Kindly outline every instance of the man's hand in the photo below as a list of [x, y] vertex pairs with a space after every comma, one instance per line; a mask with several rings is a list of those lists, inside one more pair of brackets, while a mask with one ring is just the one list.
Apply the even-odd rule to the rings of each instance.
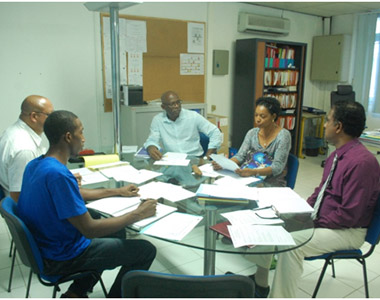
[[202, 172], [201, 171], [197, 165], [192, 165], [192, 170], [196, 176], [202, 176]]
[[257, 173], [256, 169], [252, 169], [247, 168], [243, 169], [236, 169], [235, 172], [236, 173], [240, 176], [242, 177], [246, 177], [255, 176], [257, 175]]
[[156, 148], [158, 147], [153, 146], [149, 146], [147, 149], [148, 152], [150, 156], [153, 160], [160, 160], [162, 157], [162, 153]]
[[131, 197], [138, 196], [138, 193], [139, 189], [136, 185], [132, 184], [119, 188], [120, 196], [127, 197]]
[[214, 161], [211, 162], [214, 170], [220, 170], [223, 168], [221, 166]]
[[140, 219], [144, 219], [148, 217], [150, 217], [156, 214], [156, 212], [157, 200], [151, 199], [147, 199], [142, 202], [135, 211], [137, 212], [140, 217]]
[[82, 184], [81, 185], [82, 175], [81, 177], [80, 173], [76, 173], [72, 175], [76, 176], [75, 177], [77, 181], [79, 188], [80, 188]]

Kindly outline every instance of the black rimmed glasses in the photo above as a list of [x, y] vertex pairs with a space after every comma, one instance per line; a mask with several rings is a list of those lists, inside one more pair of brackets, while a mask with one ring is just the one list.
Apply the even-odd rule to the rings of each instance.
[[176, 106], [180, 106], [182, 104], [182, 100], [177, 100], [177, 101], [169, 103], [170, 104], [165, 104], [166, 106], [170, 108], [174, 108]]

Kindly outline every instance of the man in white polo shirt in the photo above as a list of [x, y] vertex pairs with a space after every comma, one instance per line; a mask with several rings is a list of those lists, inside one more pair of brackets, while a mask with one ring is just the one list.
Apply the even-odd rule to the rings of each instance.
[[46, 149], [41, 144], [42, 141], [41, 136], [43, 132], [43, 126], [47, 117], [54, 109], [50, 100], [45, 97], [36, 95], [30, 95], [22, 103], [21, 108], [21, 112], [18, 120], [12, 125], [5, 130], [0, 139], [0, 183], [3, 188], [6, 195], [10, 195], [17, 202], [20, 193], [24, 169], [28, 162], [44, 153]]

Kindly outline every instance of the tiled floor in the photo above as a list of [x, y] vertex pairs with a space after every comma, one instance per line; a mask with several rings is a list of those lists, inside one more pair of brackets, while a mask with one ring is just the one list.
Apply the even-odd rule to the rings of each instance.
[[[155, 244], [158, 250], [157, 257], [150, 270], [179, 274], [186, 274], [201, 275], [203, 268], [203, 251], [196, 250], [175, 245], [151, 238], [143, 237], [148, 239]], [[336, 261], [336, 278], [331, 278], [331, 268], [328, 269], [317, 297], [326, 298], [364, 298], [364, 291], [361, 265], [356, 262]], [[25, 298], [26, 283], [29, 270], [18, 261], [15, 270], [11, 293], [7, 291], [11, 260], [8, 256], [10, 241], [9, 234], [4, 220], [0, 218], [0, 298]], [[312, 193], [313, 189], [319, 182], [322, 172], [320, 165], [323, 157], [307, 157], [301, 160], [295, 190], [305, 198]], [[216, 261], [216, 274], [224, 274], [227, 270], [246, 275], [255, 273], [255, 266], [241, 255], [217, 254]], [[321, 269], [322, 261], [304, 262], [304, 273], [299, 285], [297, 297], [302, 298], [310, 298]], [[367, 261], [370, 294], [371, 298], [380, 298], [380, 246], [378, 248]], [[29, 297], [38, 298], [50, 298], [52, 294], [52, 288], [42, 286], [34, 276]], [[111, 286], [117, 271], [113, 270], [104, 272], [102, 276], [107, 288]], [[104, 297], [99, 285], [97, 285], [90, 297]], [[68, 284], [61, 286], [64, 292], [67, 288]], [[270, 271], [270, 281], [272, 279], [274, 271]]]

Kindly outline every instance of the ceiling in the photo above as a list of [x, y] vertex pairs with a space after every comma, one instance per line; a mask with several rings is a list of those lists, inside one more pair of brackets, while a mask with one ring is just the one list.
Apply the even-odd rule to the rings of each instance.
[[380, 12], [380, 2], [271, 2], [250, 2], [250, 4], [258, 5], [263, 6], [296, 12], [317, 16], [324, 17], [330, 17], [340, 15], [350, 14], [357, 13], [363, 13], [367, 12], [376, 11]]

